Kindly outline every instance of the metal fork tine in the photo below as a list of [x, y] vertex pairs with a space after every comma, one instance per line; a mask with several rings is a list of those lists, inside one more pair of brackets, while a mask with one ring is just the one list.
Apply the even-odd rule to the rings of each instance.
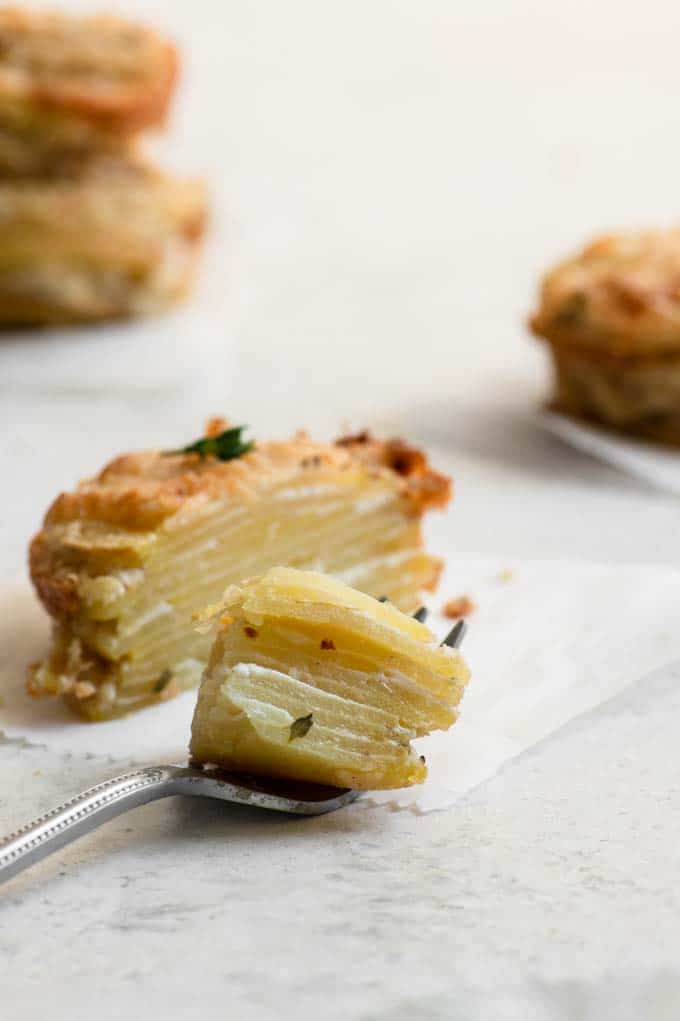
[[[414, 619], [422, 623], [426, 620], [429, 612], [426, 607], [422, 606], [412, 615]], [[381, 596], [378, 601], [382, 603], [387, 603], [390, 601], [388, 596]]]
[[441, 643], [442, 646], [447, 646], [454, 649], [459, 647], [463, 639], [467, 629], [466, 621], [460, 619], [454, 626]]
[[[454, 627], [440, 644], [448, 646], [452, 648], [457, 648], [462, 641], [466, 630], [466, 625], [464, 621], [460, 619]], [[424, 623], [429, 615], [429, 610], [424, 606], [422, 606], [411, 616], [419, 622]], [[383, 596], [379, 598], [379, 602], [386, 603], [390, 601], [388, 596]]]
[[[414, 620], [424, 624], [428, 618], [429, 611], [427, 606], [419, 606], [419, 608], [414, 615]], [[382, 595], [378, 601], [379, 602], [389, 602], [390, 600], [388, 595]]]

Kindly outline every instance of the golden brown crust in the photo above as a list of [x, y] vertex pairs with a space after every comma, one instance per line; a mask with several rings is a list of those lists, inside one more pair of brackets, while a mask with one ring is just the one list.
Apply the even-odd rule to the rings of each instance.
[[532, 331], [558, 348], [570, 347], [591, 353], [595, 357], [647, 358], [680, 353], [680, 227], [663, 231], [632, 232], [606, 235], [589, 244], [581, 252], [558, 265], [543, 280], [538, 308], [529, 321]]
[[[157, 451], [130, 453], [117, 457], [92, 480], [81, 482], [74, 492], [61, 494], [49, 509], [45, 519], [47, 525], [87, 518], [134, 530], [148, 530], [186, 506], [189, 501], [197, 502], [224, 497], [239, 499], [252, 498], [262, 483], [268, 484], [278, 476], [285, 476], [291, 469], [323, 466], [341, 470], [363, 465], [379, 473], [399, 477], [402, 494], [414, 503], [420, 514], [429, 506], [444, 506], [450, 492], [450, 480], [430, 469], [424, 456], [416, 473], [402, 471], [391, 463], [391, 452], [396, 441], [363, 440], [357, 443], [346, 438], [333, 445], [316, 443], [301, 431], [292, 440], [258, 443], [255, 449], [245, 456], [225, 462], [195, 454], [167, 454]], [[436, 493], [436, 505], [432, 501], [429, 493]]]
[[423, 585], [423, 591], [435, 592], [439, 586], [445, 565], [443, 560], [440, 559], [433, 561], [431, 579]]
[[126, 134], [160, 123], [165, 115], [178, 72], [178, 57], [174, 46], [143, 26], [110, 16], [80, 17], [49, 13], [28, 12], [15, 8], [0, 9], [0, 112], [4, 103], [22, 103], [28, 111], [65, 113], [88, 121], [108, 131]]
[[[131, 453], [116, 458], [94, 478], [80, 483], [73, 492], [62, 493], [47, 511], [42, 529], [34, 538], [30, 548], [29, 561], [31, 577], [39, 595], [49, 613], [58, 618], [70, 613], [76, 597], [71, 559], [88, 546], [88, 529], [106, 531], [109, 548], [130, 549], [165, 522], [171, 528], [174, 515], [189, 516], [211, 501], [224, 498], [247, 502], [256, 498], [259, 490], [283, 479], [296, 470], [364, 471], [391, 480], [412, 515], [420, 516], [427, 508], [446, 505], [450, 492], [450, 480], [430, 468], [424, 455], [399, 441], [382, 441], [366, 437], [345, 438], [337, 444], [314, 443], [305, 433], [299, 433], [290, 441], [258, 443], [250, 453], [227, 462], [194, 454], [167, 454], [157, 451]], [[211, 420], [207, 426], [213, 433], [223, 423]], [[101, 544], [100, 531], [92, 545]]]
[[29, 568], [31, 578], [41, 601], [52, 617], [61, 618], [68, 616], [75, 608], [77, 600], [77, 574], [55, 569], [54, 559], [44, 530], [34, 536], [29, 547]]
[[367, 430], [357, 434], [344, 436], [336, 440], [336, 446], [345, 449], [364, 464], [393, 471], [406, 481], [406, 492], [419, 514], [428, 509], [445, 507], [450, 500], [452, 491], [452, 479], [431, 468], [423, 451], [409, 445], [401, 438], [392, 438], [384, 441], [373, 438]]

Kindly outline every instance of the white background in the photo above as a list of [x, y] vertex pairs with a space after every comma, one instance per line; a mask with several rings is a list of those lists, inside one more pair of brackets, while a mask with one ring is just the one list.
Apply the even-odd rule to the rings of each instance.
[[[108, 7], [148, 17], [180, 42], [186, 67], [167, 137], [153, 143], [168, 165], [207, 179], [213, 222], [196, 293], [181, 311], [146, 322], [69, 331], [5, 334], [0, 339], [0, 569], [5, 580], [23, 575], [26, 543], [52, 497], [123, 449], [195, 439], [209, 413], [249, 423], [256, 437], [283, 436], [303, 425], [324, 438], [345, 427], [397, 431], [424, 444], [457, 481], [456, 505], [430, 527], [435, 543], [483, 555], [674, 565], [680, 553], [678, 502], [601, 466], [540, 431], [535, 412], [548, 392], [548, 361], [523, 326], [542, 270], [601, 230], [676, 222], [679, 178], [680, 8], [671, 2], [461, 2], [429, 0], [231, 0], [143, 0]], [[520, 762], [451, 815], [338, 818], [316, 826], [307, 844], [290, 828], [240, 815], [232, 829], [208, 810], [153, 807], [12, 888], [4, 988], [16, 998], [13, 1018], [43, 1016], [49, 972], [55, 1018], [96, 1000], [98, 1017], [139, 1016], [140, 996], [154, 1017], [172, 990], [166, 1017], [205, 1016], [261, 1017], [468, 1018], [677, 1017], [680, 982], [671, 951], [679, 936], [671, 892], [677, 886], [677, 785], [675, 701], [666, 714], [647, 716], [632, 733], [613, 717], [577, 746], [563, 742]], [[104, 774], [104, 766], [4, 744], [0, 747], [9, 789], [1, 815], [13, 825]], [[631, 748], [657, 749], [641, 765]]]

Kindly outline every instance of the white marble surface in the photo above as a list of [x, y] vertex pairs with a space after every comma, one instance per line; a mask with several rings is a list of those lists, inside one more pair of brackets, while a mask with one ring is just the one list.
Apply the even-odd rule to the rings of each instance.
[[[677, 500], [616, 473], [541, 432], [533, 412], [546, 386], [543, 356], [521, 327], [540, 267], [592, 232], [618, 225], [670, 222], [677, 210], [677, 7], [663, 0], [636, 7], [613, 3], [409, 2], [402, 0], [225, 4], [218, 0], [142, 0], [114, 6], [155, 17], [187, 47], [188, 71], [164, 155], [178, 166], [204, 173], [211, 183], [215, 221], [198, 295], [173, 317], [113, 328], [0, 338], [0, 570], [5, 581], [23, 573], [26, 542], [52, 495], [123, 448], [144, 444], [171, 444], [197, 433], [206, 414], [220, 411], [251, 424], [257, 435], [282, 434], [305, 424], [323, 436], [345, 425], [396, 429], [425, 442], [457, 479], [457, 496], [450, 517], [432, 523], [433, 542], [453, 536], [461, 552], [500, 557], [576, 557], [600, 562], [675, 565], [680, 555]], [[13, 882], [1, 894], [0, 994], [13, 1019], [101, 1017], [380, 1018], [672, 1019], [680, 1010], [677, 844], [680, 836], [677, 753], [678, 671], [642, 683], [519, 758], [449, 812], [424, 817], [359, 807], [304, 824], [206, 805], [164, 803], [137, 811]], [[59, 755], [13, 743], [0, 745], [2, 828], [10, 827], [114, 770], [106, 760]]]

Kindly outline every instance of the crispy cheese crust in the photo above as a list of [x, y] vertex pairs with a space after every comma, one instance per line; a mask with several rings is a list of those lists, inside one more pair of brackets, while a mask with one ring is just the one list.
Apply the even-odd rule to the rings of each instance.
[[126, 134], [158, 124], [164, 117], [177, 75], [178, 61], [175, 47], [143, 26], [112, 16], [79, 17], [53, 13], [28, 12], [10, 6], [0, 10], [0, 119], [5, 108], [24, 109], [27, 117], [56, 117], [80, 119], [101, 131]]
[[538, 306], [529, 323], [534, 334], [548, 342], [555, 369], [556, 391], [553, 403], [559, 410], [649, 439], [672, 444], [680, 444], [680, 229], [613, 234], [597, 239], [575, 256], [559, 264], [543, 279]]
[[[50, 658], [31, 672], [30, 691], [75, 696], [78, 710], [90, 718], [104, 718], [169, 696], [159, 679], [182, 663], [180, 687], [193, 685], [206, 654], [205, 641], [194, 633], [190, 615], [219, 597], [224, 586], [279, 563], [323, 566], [376, 595], [387, 595], [407, 610], [415, 608], [419, 590], [436, 585], [442, 564], [424, 552], [419, 520], [427, 508], [444, 506], [450, 497], [450, 480], [431, 469], [423, 455], [401, 441], [378, 441], [366, 434], [345, 438], [333, 445], [315, 443], [303, 432], [290, 441], [260, 443], [247, 455], [225, 462], [195, 454], [134, 453], [117, 458], [93, 479], [56, 498], [30, 548], [30, 573], [38, 595], [55, 622], [55, 642]], [[213, 433], [225, 424], [218, 420], [211, 423]]]
[[591, 243], [575, 256], [562, 262], [543, 279], [538, 308], [529, 321], [535, 334], [555, 345], [574, 347], [595, 355], [625, 357], [680, 356], [680, 229], [606, 235]]
[[141, 163], [101, 160], [80, 179], [0, 183], [0, 230], [3, 240], [0, 256], [0, 324], [34, 324], [95, 320], [158, 311], [183, 295], [190, 283], [205, 219], [204, 191], [199, 182], [171, 178]]

